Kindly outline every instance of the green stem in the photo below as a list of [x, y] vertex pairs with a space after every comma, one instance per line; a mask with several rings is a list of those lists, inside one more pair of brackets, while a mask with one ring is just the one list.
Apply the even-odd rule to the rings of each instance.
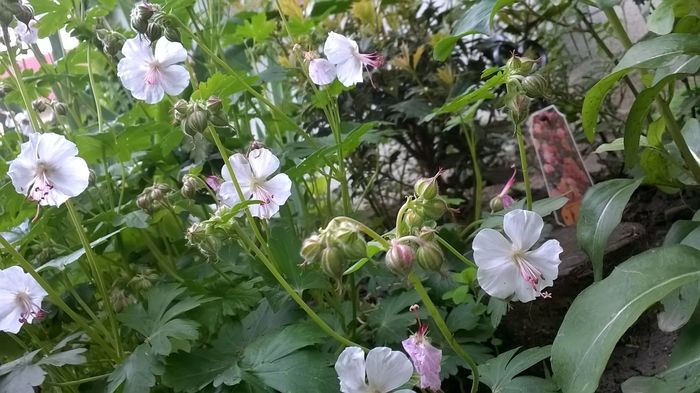
[[55, 386], [66, 386], [64, 387], [71, 386], [80, 385], [85, 383], [97, 381], [108, 377], [112, 374], [104, 374], [102, 375], [94, 376], [72, 381], [56, 383], [47, 382], [47, 384]]
[[421, 281], [414, 272], [410, 272], [408, 278], [424, 304], [428, 309], [431, 316], [444, 338], [456, 354], [468, 365], [472, 372], [473, 376], [471, 393], [475, 393], [478, 391], [479, 379], [478, 365], [471, 357], [461, 346], [455, 339], [447, 325], [429, 296]]
[[10, 37], [7, 25], [3, 24], [2, 29], [5, 46], [9, 57], [12, 69], [12, 74], [14, 78], [31, 122], [34, 129], [38, 133], [41, 129], [38, 120], [36, 119], [35, 114], [25, 87], [23, 81], [22, 75], [16, 60], [14, 49], [10, 44]]
[[532, 210], [532, 192], [530, 183], [530, 179], [528, 170], [527, 157], [521, 126], [519, 123], [514, 123], [515, 130], [517, 137], [521, 166], [526, 194], [526, 206], [527, 210]]
[[381, 244], [387, 249], [391, 248], [391, 243], [376, 232], [364, 224], [356, 220], [349, 217], [342, 216], [334, 217], [334, 220], [341, 221], [349, 222], [355, 225], [366, 234]]
[[330, 108], [328, 108], [326, 114], [336, 142], [338, 159], [339, 173], [339, 180], [341, 184], [341, 192], [343, 204], [343, 214], [346, 215], [350, 214], [351, 207], [350, 202], [350, 197], [347, 176], [347, 172], [344, 160], [344, 157], [342, 145], [342, 133], [340, 129], [340, 118], [335, 98], [332, 99], [329, 93]]
[[86, 258], [91, 268], [93, 276], [97, 284], [98, 290], [103, 301], [103, 305], [107, 312], [109, 321], [111, 326], [114, 344], [117, 354], [118, 360], [120, 360], [122, 355], [121, 345], [119, 332], [114, 310], [107, 292], [102, 275], [97, 264], [96, 257], [82, 226], [80, 219], [70, 199], [65, 202], [72, 224], [75, 228], [82, 245], [85, 251]]
[[92, 70], [91, 57], [90, 55], [91, 49], [90, 45], [88, 45], [86, 54], [87, 68], [90, 86], [94, 101], [95, 105], [96, 114], [98, 125], [98, 133], [102, 133], [103, 123], [103, 117], [101, 107], [99, 101], [95, 83], [94, 74]]
[[341, 335], [334, 330], [310, 308], [296, 291], [285, 279], [277, 269], [275, 265], [260, 248], [258, 248], [239, 226], [234, 222], [232, 226], [240, 241], [253, 253], [258, 257], [270, 272], [289, 295], [306, 313], [316, 324], [323, 331], [328, 335], [340, 343], [346, 346], [355, 346], [363, 348], [366, 352], [367, 349]]
[[602, 10], [606, 16], [614, 33], [622, 43], [625, 49], [629, 49], [633, 45], [630, 38], [625, 29], [621, 21], [617, 15], [613, 7], [603, 7]]
[[408, 197], [407, 200], [401, 207], [397, 214], [396, 219], [395, 229], [396, 233], [396, 238], [400, 238], [402, 235], [402, 229], [401, 231], [402, 225], [403, 217], [406, 211], [407, 210], [412, 199], [411, 197]]
[[84, 330], [89, 337], [96, 343], [109, 352], [113, 350], [112, 346], [102, 337], [94, 331], [87, 321], [74, 311], [63, 301], [60, 295], [34, 268], [4, 237], [0, 236], [0, 244], [26, 272], [32, 276], [47, 293], [50, 300]]
[[469, 150], [475, 178], [474, 193], [474, 220], [479, 220], [481, 216], [482, 194], [483, 180], [482, 175], [478, 161], [478, 155], [476, 149], [476, 139], [473, 130], [470, 132], [466, 125], [462, 121], [462, 127]]
[[455, 249], [451, 244], [437, 234], [433, 234], [438, 242], [459, 259], [468, 266], [476, 268], [477, 267], [475, 263], [467, 258], [462, 254]]

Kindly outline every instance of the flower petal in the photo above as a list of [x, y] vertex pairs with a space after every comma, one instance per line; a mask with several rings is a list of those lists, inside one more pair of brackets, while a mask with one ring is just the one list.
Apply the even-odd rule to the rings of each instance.
[[57, 167], [65, 160], [74, 157], [79, 153], [76, 145], [61, 135], [53, 133], [45, 133], [43, 134], [36, 134], [32, 140], [35, 144], [36, 148], [36, 158], [48, 164], [52, 169]]
[[254, 177], [258, 179], [266, 179], [280, 167], [280, 160], [269, 150], [265, 148], [260, 148], [251, 151], [248, 155], [248, 160]]
[[440, 391], [441, 385], [440, 371], [441, 367], [442, 351], [432, 346], [424, 337], [418, 340], [416, 333], [407, 339], [402, 341], [402, 346], [409, 355], [414, 365], [416, 370], [420, 377], [422, 389], [430, 389], [433, 391]]
[[15, 334], [19, 332], [23, 324], [24, 323], [20, 322], [22, 310], [18, 307], [14, 307], [9, 310], [6, 314], [0, 314], [0, 331], [2, 331]]
[[24, 195], [27, 195], [35, 177], [35, 159], [31, 157], [32, 155], [28, 148], [25, 151], [25, 145], [29, 145], [31, 142], [23, 143], [21, 152], [15, 160], [10, 161], [9, 168], [7, 173], [10, 178], [17, 193]]
[[59, 192], [69, 197], [74, 197], [79, 195], [87, 188], [89, 181], [89, 171], [86, 161], [79, 157], [71, 157], [59, 163], [59, 166], [53, 168], [48, 177], [54, 186], [52, 191]]
[[362, 64], [360, 60], [354, 57], [352, 57], [346, 61], [336, 65], [338, 79], [345, 87], [351, 87], [358, 83], [363, 83], [363, 68]]
[[285, 173], [280, 173], [275, 176], [269, 180], [262, 186], [272, 197], [273, 202], [279, 205], [283, 205], [291, 194], [291, 189], [292, 183], [289, 177]]
[[393, 351], [389, 348], [385, 347], [378, 347], [369, 351], [366, 361], [366, 369], [370, 390], [373, 392], [377, 391], [382, 393], [389, 392], [407, 383], [411, 377], [414, 369], [412, 363], [404, 353], [397, 351]]
[[167, 38], [163, 37], [156, 42], [154, 57], [161, 67], [166, 67], [178, 63], [184, 62], [187, 57], [187, 52], [182, 44], [178, 42], [170, 42]]
[[124, 44], [122, 48], [122, 53], [126, 58], [140, 60], [144, 62], [149, 62], [153, 57], [150, 45], [150, 41], [146, 37], [138, 34], [135, 38], [127, 39]]
[[495, 230], [488, 228], [480, 231], [475, 237], [472, 246], [474, 253], [474, 259], [479, 269], [490, 269], [505, 264], [512, 264], [512, 244], [501, 234]]
[[367, 388], [365, 381], [365, 364], [364, 353], [360, 347], [348, 347], [339, 356], [335, 364], [335, 369], [338, 375], [340, 382], [340, 389], [342, 393], [363, 393]]
[[155, 104], [160, 102], [164, 97], [164, 90], [162, 84], [158, 83], [151, 85], [144, 83], [144, 86], [142, 90], [138, 92], [132, 91], [132, 94], [135, 98], [140, 99], [149, 104]]
[[[251, 168], [250, 164], [247, 158], [243, 154], [237, 153], [229, 157], [229, 161], [231, 165], [239, 185], [246, 185], [250, 184], [254, 177]], [[232, 181], [231, 173], [230, 174], [226, 165], [224, 165], [221, 170], [222, 176], [226, 181]]]
[[[233, 182], [231, 181], [227, 181], [222, 183], [218, 190], [217, 195], [222, 204], [229, 207], [233, 207], [241, 201], [239, 197], [238, 193]], [[253, 194], [251, 189], [246, 185], [240, 185], [242, 194], [246, 200], [250, 200]], [[256, 205], [250, 206], [252, 207]]]
[[524, 303], [529, 302], [536, 299], [539, 293], [534, 287], [521, 276], [519, 280], [516, 281], [514, 298]]
[[336, 67], [332, 63], [325, 59], [315, 59], [310, 62], [308, 71], [310, 79], [316, 84], [321, 86], [330, 84], [335, 80], [336, 76]]
[[508, 236], [513, 244], [514, 249], [524, 251], [528, 250], [536, 243], [540, 236], [544, 224], [543, 220], [537, 213], [530, 211], [520, 209], [516, 209], [508, 213], [504, 217], [504, 221], [503, 225], [504, 231]]
[[165, 68], [160, 71], [160, 82], [165, 92], [169, 95], [178, 95], [183, 92], [185, 88], [189, 85], [190, 76], [185, 67], [178, 65], [172, 65]]
[[539, 270], [547, 281], [554, 281], [558, 276], [558, 267], [561, 262], [559, 255], [563, 252], [563, 249], [557, 240], [551, 239], [542, 244], [540, 247], [525, 254], [525, 259]]
[[334, 32], [330, 32], [324, 44], [324, 53], [329, 62], [337, 65], [345, 62], [351, 58], [355, 57], [355, 54], [359, 53], [358, 46], [356, 42], [340, 34]]
[[145, 97], [143, 92], [146, 86], [145, 80], [149, 67], [145, 60], [123, 57], [119, 62], [117, 66], [117, 74], [121, 81], [123, 86], [132, 93], [133, 96], [138, 99], [143, 99], [137, 97]]
[[521, 276], [515, 263], [509, 263], [487, 269], [480, 267], [477, 271], [477, 279], [482, 289], [491, 296], [502, 299], [507, 299], [514, 293], [519, 282], [525, 282]]

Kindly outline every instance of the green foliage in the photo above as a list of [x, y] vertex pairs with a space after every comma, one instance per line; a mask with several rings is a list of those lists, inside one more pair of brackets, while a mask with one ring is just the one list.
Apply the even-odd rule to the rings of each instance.
[[594, 284], [579, 295], [570, 307], [553, 343], [551, 359], [554, 378], [564, 393], [576, 393], [595, 392], [600, 377], [616, 343], [622, 335], [648, 307], [662, 299], [676, 288], [700, 280], [700, 256], [695, 249], [681, 245], [654, 249], [635, 256], [616, 267], [610, 276]]
[[588, 255], [591, 260], [596, 280], [602, 279], [603, 270], [603, 259], [609, 236], [620, 222], [625, 208], [631, 196], [641, 183], [641, 179], [613, 179], [593, 186], [587, 191], [581, 204], [579, 220], [577, 226], [577, 239], [579, 244]]
[[483, 383], [490, 387], [493, 393], [539, 392], [546, 393], [553, 393], [558, 391], [557, 387], [552, 381], [537, 377], [527, 376], [518, 376], [518, 375], [549, 357], [551, 346], [537, 348], [531, 348], [518, 353], [519, 347], [506, 352], [480, 365], [479, 370]]

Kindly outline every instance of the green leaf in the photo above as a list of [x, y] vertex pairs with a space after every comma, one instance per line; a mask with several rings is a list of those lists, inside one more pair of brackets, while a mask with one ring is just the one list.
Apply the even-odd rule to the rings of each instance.
[[634, 68], [652, 68], [660, 66], [666, 61], [682, 54], [700, 54], [700, 42], [694, 34], [670, 34], [639, 42], [630, 48], [610, 74], [602, 79], [591, 88], [584, 99], [582, 110], [582, 123], [585, 135], [591, 143], [595, 136], [595, 132], [599, 111], [605, 97], [618, 81]]
[[602, 279], [603, 259], [609, 236], [620, 222], [623, 211], [633, 193], [641, 183], [641, 179], [614, 179], [594, 185], [586, 192], [581, 205], [577, 230], [577, 239], [579, 244], [588, 255], [591, 260], [596, 280]]
[[270, 243], [270, 247], [275, 261], [284, 276], [297, 293], [301, 294], [308, 289], [317, 289], [324, 288], [328, 285], [328, 281], [322, 273], [316, 269], [302, 268], [298, 265], [303, 261], [300, 255], [301, 241], [294, 231], [290, 230], [289, 226], [282, 222], [277, 222], [270, 225], [272, 237], [276, 240]]
[[110, 375], [108, 379], [107, 393], [114, 393], [119, 387], [123, 385], [122, 393], [149, 393], [156, 382], [155, 375], [160, 375], [162, 372], [161, 368], [154, 357], [148, 353], [149, 351], [147, 344], [140, 344]]
[[193, 321], [181, 319], [175, 319], [175, 317], [202, 304], [201, 297], [187, 297], [175, 303], [175, 299], [186, 290], [175, 284], [164, 284], [155, 287], [150, 290], [147, 297], [147, 311], [142, 304], [134, 304], [118, 315], [118, 319], [126, 325], [142, 334], [145, 338], [145, 344], [151, 349], [147, 356], [158, 355], [169, 355], [173, 348], [173, 341], [194, 341], [198, 336], [197, 328], [198, 324]]
[[452, 34], [454, 36], [462, 36], [468, 34], [480, 33], [489, 34], [491, 30], [489, 24], [491, 12], [497, 4], [497, 0], [482, 0], [469, 7], [453, 27]]
[[675, 20], [673, 8], [675, 0], [663, 0], [647, 19], [647, 26], [650, 31], [655, 33], [658, 35], [664, 35], [672, 32]]
[[[39, 271], [43, 270], [49, 267], [52, 267], [62, 271], [68, 265], [78, 260], [81, 256], [85, 254], [85, 248], [81, 248], [67, 255], [53, 259], [35, 270]], [[123, 230], [123, 228], [108, 234], [90, 243], [90, 246], [93, 248], [105, 242], [110, 238]]]
[[495, 17], [498, 12], [504, 8], [516, 3], [519, 0], [497, 0], [491, 11], [489, 18], [489, 26], [492, 30], [493, 26], [493, 22]]
[[696, 282], [681, 287], [673, 291], [663, 299], [661, 301], [664, 310], [657, 315], [659, 329], [666, 332], [672, 332], [677, 330], [683, 326], [689, 321], [695, 310], [700, 299], [700, 284]]
[[229, 102], [229, 97], [235, 93], [245, 90], [244, 84], [239, 80], [242, 80], [249, 85], [253, 85], [257, 82], [258, 78], [255, 76], [246, 75], [239, 72], [238, 77], [231, 75], [219, 73], [215, 73], [204, 82], [200, 83], [197, 90], [192, 93], [192, 99], [201, 100], [206, 100], [211, 96], [218, 96], [225, 104]]
[[278, 360], [298, 350], [308, 346], [321, 343], [326, 341], [327, 335], [314, 325], [307, 323], [287, 326], [281, 330], [261, 337], [246, 347], [243, 353], [243, 360], [247, 368], [254, 368], [260, 365]]
[[414, 292], [409, 291], [396, 295], [385, 297], [379, 301], [377, 309], [369, 314], [367, 320], [368, 325], [375, 329], [374, 340], [376, 344], [383, 345], [397, 343], [406, 338], [407, 328], [415, 322], [415, 315], [409, 311], [409, 307], [419, 301], [418, 295]]
[[190, 353], [180, 352], [168, 357], [167, 367], [163, 377], [163, 383], [178, 392], [200, 392], [211, 383], [216, 387], [223, 385], [234, 386], [241, 382], [241, 371], [238, 365], [238, 357], [234, 351], [220, 346], [213, 347], [215, 348], [194, 350]]
[[332, 392], [338, 389], [338, 381], [336, 372], [330, 365], [330, 360], [328, 356], [323, 356], [317, 352], [307, 351], [300, 351], [273, 361], [260, 364], [251, 369], [250, 372], [257, 377], [266, 385], [276, 391], [288, 393]]
[[434, 112], [437, 114], [459, 112], [472, 103], [485, 99], [493, 98], [495, 89], [506, 82], [506, 76], [504, 72], [499, 72], [486, 81], [483, 85], [473, 90], [469, 90], [461, 95], [454, 98]]
[[668, 366], [664, 371], [653, 377], [633, 377], [624, 382], [621, 386], [623, 393], [646, 393], [695, 392], [700, 384], [700, 333], [700, 309], [698, 309], [693, 316], [690, 323], [684, 328], [682, 333], [676, 342]]
[[638, 154], [640, 143], [640, 138], [644, 122], [646, 119], [651, 106], [656, 98], [667, 83], [675, 79], [675, 75], [670, 75], [659, 83], [651, 87], [645, 89], [639, 93], [631, 107], [625, 124], [624, 135], [624, 151], [625, 166], [629, 169], [638, 163]]
[[[492, 392], [498, 393], [503, 392], [514, 392], [519, 391], [520, 378], [516, 378], [516, 376], [531, 367], [548, 358], [550, 355], [551, 346], [547, 346], [528, 349], [517, 354], [519, 348], [515, 348], [496, 357], [479, 366], [479, 372], [482, 382], [491, 388]], [[547, 390], [531, 390], [541, 392], [556, 392], [556, 388], [552, 389], [553, 384], [549, 381], [539, 378], [542, 382], [541, 384], [551, 387]], [[534, 384], [530, 379], [529, 384]]]
[[443, 38], [434, 46], [433, 51], [433, 59], [437, 61], [444, 61], [448, 58], [457, 42], [462, 38], [458, 36], [448, 36]]
[[250, 20], [246, 20], [243, 25], [238, 26], [234, 35], [234, 43], [240, 43], [247, 39], [253, 39], [255, 43], [263, 42], [273, 33], [276, 27], [275, 21], [267, 21], [266, 14], [261, 12], [253, 16]]
[[[600, 154], [606, 152], [618, 151], [622, 151], [625, 149], [624, 144], [624, 138], [617, 138], [609, 143], [604, 143], [598, 146], [594, 152], [597, 154]], [[639, 147], [649, 147], [651, 146], [648, 141], [646, 136], [642, 135], [639, 138]]]
[[673, 290], [681, 286], [700, 279], [700, 253], [689, 247], [680, 245], [650, 250], [635, 256], [616, 267], [610, 276], [584, 290], [574, 301], [567, 313], [552, 346], [552, 354], [551, 359], [554, 378], [564, 393], [591, 393], [595, 391], [608, 359], [620, 337], [639, 317], [648, 307], [657, 302]]

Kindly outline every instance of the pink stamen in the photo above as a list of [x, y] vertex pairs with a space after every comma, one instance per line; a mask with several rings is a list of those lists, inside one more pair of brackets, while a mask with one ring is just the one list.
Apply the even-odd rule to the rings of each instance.
[[160, 78], [160, 72], [157, 63], [154, 63], [149, 66], [149, 69], [146, 73], [144, 79], [144, 83], [145, 83], [150, 86], [157, 84]]
[[40, 320], [46, 316], [46, 312], [38, 305], [33, 303], [29, 295], [25, 293], [19, 293], [17, 296], [17, 300], [23, 310], [20, 316], [19, 322], [24, 323], [29, 322], [29, 319]]
[[523, 278], [527, 282], [528, 282], [533, 289], [540, 292], [536, 289], [540, 279], [544, 279], [542, 274], [536, 267], [531, 264], [524, 258], [516, 254], [514, 256], [514, 260]]

